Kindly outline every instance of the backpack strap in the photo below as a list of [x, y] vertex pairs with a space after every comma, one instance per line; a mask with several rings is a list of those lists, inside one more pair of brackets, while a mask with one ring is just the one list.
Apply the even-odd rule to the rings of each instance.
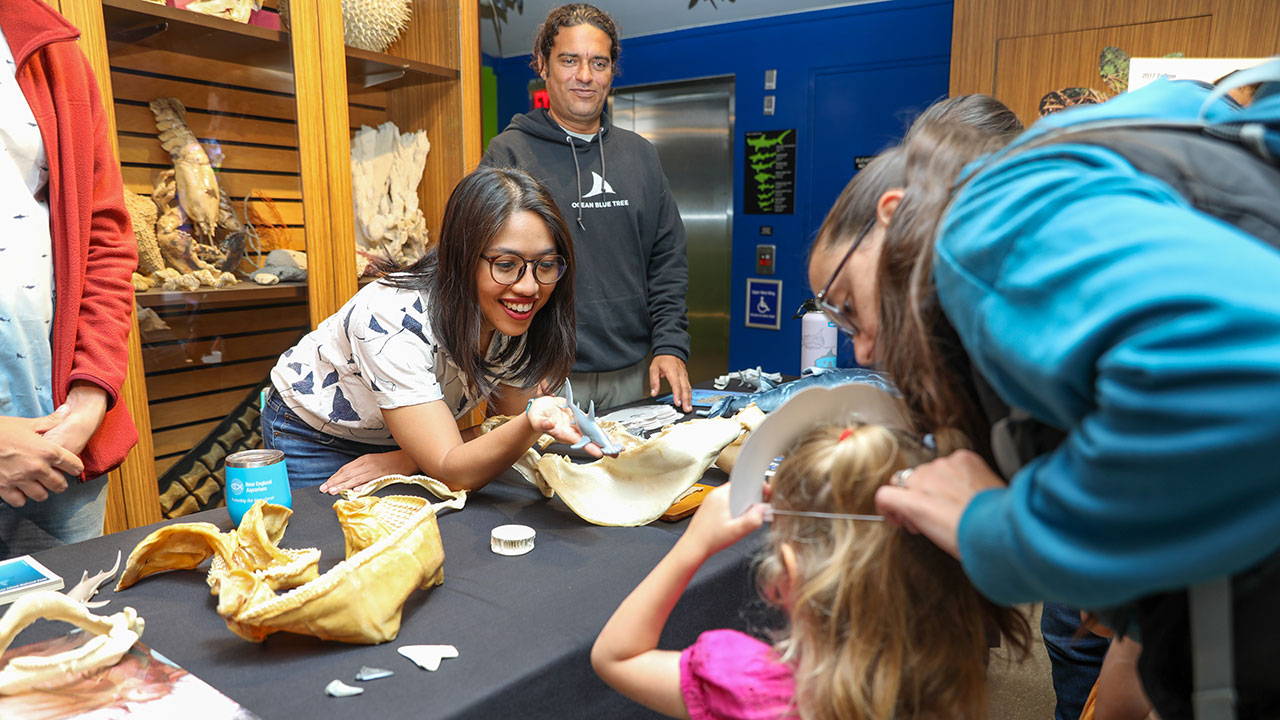
[[1193, 586], [1188, 591], [1192, 662], [1194, 684], [1192, 700], [1196, 720], [1235, 720], [1236, 694], [1234, 676], [1233, 630], [1230, 577], [1223, 577]]

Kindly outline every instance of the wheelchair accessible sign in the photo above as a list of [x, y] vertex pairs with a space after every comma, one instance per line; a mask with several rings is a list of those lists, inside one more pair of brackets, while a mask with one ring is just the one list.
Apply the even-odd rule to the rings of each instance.
[[746, 315], [745, 327], [779, 330], [781, 317], [780, 308], [782, 289], [782, 281], [774, 279], [747, 278]]

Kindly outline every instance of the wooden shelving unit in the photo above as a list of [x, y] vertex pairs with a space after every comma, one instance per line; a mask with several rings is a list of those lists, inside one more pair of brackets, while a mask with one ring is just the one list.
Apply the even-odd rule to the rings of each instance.
[[[418, 195], [431, 232], [436, 230], [452, 185], [478, 164], [480, 153], [478, 18], [476, 5], [448, 0], [413, 0], [411, 25], [387, 54], [343, 46], [340, 6], [331, 0], [292, 0], [290, 30], [273, 30], [137, 0], [45, 0], [82, 30], [80, 43], [96, 72], [118, 147], [126, 187], [146, 196], [169, 159], [158, 143], [148, 102], [156, 97], [178, 97], [186, 107], [188, 124], [201, 142], [223, 153], [218, 183], [239, 203], [254, 190], [272, 199], [283, 227], [284, 246], [307, 251], [309, 281], [265, 286], [244, 282], [229, 288], [181, 292], [153, 290], [137, 294], [137, 304], [146, 314], [146, 333], [136, 326], [130, 340], [130, 372], [123, 394], [142, 436], [138, 446], [111, 479], [106, 530], [111, 532], [160, 520], [156, 476], [219, 421], [265, 374], [281, 350], [333, 312], [356, 291], [350, 173], [350, 129], [392, 120], [404, 131], [425, 129], [433, 147]], [[265, 201], [254, 199], [249, 205], [259, 211]]]

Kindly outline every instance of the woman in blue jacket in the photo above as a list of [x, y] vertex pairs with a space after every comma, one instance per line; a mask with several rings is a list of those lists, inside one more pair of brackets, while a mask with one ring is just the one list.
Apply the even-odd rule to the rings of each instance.
[[[1201, 212], [1166, 182], [1141, 172], [1116, 152], [1080, 139], [1036, 146], [1035, 139], [1051, 129], [1111, 118], [1195, 120], [1210, 91], [1204, 85], [1163, 81], [1104, 104], [1051, 116], [985, 162], [964, 168], [1000, 144], [957, 124], [918, 124], [902, 146], [906, 185], [875, 197], [875, 215], [862, 231], [833, 208], [815, 246], [809, 277], [833, 317], [853, 337], [859, 361], [872, 361], [892, 373], [922, 422], [973, 429], [983, 395], [971, 392], [972, 382], [991, 387], [991, 397], [1061, 433], [1061, 442], [1016, 471], [1007, 487], [981, 456], [964, 451], [922, 466], [876, 497], [886, 515], [958, 556], [978, 589], [1000, 603], [1055, 600], [1097, 610], [1129, 606], [1144, 641], [1166, 630], [1167, 593], [1227, 575], [1248, 575], [1254, 587], [1276, 587], [1280, 537], [1280, 473], [1272, 456], [1280, 445], [1280, 252], [1225, 221]], [[1142, 662], [1144, 684], [1162, 718], [1189, 717], [1190, 662], [1171, 662], [1148, 652]], [[1269, 593], [1242, 594], [1236, 583], [1236, 654], [1280, 645]], [[1275, 716], [1277, 692], [1257, 661], [1236, 665], [1242, 716]], [[1238, 110], [1230, 101], [1213, 100], [1206, 115], [1212, 123]], [[956, 354], [972, 365], [972, 377], [957, 371]], [[1268, 648], [1250, 657], [1276, 657]]]

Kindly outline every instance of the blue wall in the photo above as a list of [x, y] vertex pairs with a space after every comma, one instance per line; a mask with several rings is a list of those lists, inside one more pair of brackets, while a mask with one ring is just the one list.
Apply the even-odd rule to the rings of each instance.
[[[734, 202], [730, 354], [731, 369], [762, 365], [766, 370], [799, 373], [800, 321], [789, 316], [810, 294], [805, 266], [808, 247], [828, 208], [852, 173], [854, 156], [872, 155], [898, 139], [915, 113], [947, 92], [952, 15], [951, 0], [890, 0], [883, 2], [727, 24], [623, 40], [620, 76], [614, 82], [615, 88], [712, 76], [736, 76]], [[797, 129], [796, 209], [791, 215], [743, 215], [743, 169], [746, 131]], [[755, 276], [755, 245], [761, 242], [777, 245], [777, 278], [783, 280], [783, 318], [781, 331], [744, 328], [746, 278]], [[498, 126], [503, 128], [513, 114], [529, 110], [527, 83], [535, 78], [526, 56], [505, 59], [483, 58], [498, 78]], [[777, 90], [763, 90], [765, 69], [777, 69]], [[764, 116], [762, 108], [765, 94], [776, 96], [776, 115]], [[772, 238], [760, 237], [762, 225], [773, 226]]]

